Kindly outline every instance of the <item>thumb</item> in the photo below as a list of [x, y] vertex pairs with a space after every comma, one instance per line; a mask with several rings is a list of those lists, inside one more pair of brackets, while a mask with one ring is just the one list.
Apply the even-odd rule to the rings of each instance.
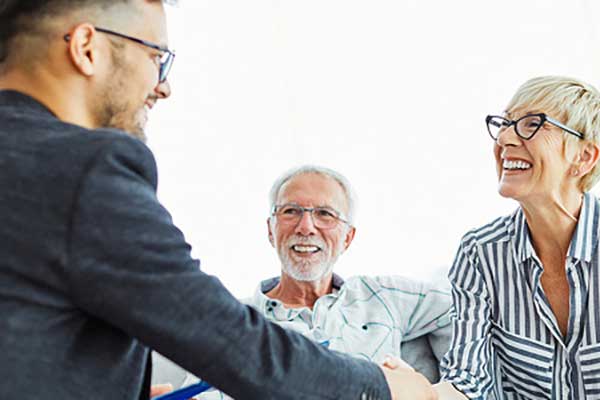
[[393, 355], [386, 355], [382, 364], [382, 366], [393, 370], [398, 369], [407, 369], [411, 371], [415, 370], [407, 363], [400, 358], [392, 356]]
[[174, 390], [172, 384], [168, 383], [166, 384], [161, 384], [153, 385], [151, 386], [150, 395], [151, 398], [168, 393]]

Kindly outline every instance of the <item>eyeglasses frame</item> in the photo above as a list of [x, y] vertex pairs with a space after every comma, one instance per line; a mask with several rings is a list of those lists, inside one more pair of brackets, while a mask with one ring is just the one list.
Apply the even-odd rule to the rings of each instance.
[[[521, 117], [516, 120], [511, 120], [506, 118], [502, 116], [494, 115], [488, 115], [485, 120], [487, 129], [490, 136], [495, 142], [499, 137], [494, 138], [489, 125], [492, 118], [500, 118], [508, 123], [505, 129], [507, 129], [514, 125], [514, 130], [517, 135], [524, 140], [528, 140], [532, 139], [546, 121], [553, 125], [577, 137], [582, 140], [584, 140], [584, 135], [579, 132], [574, 130], [570, 128], [558, 121], [548, 116], [544, 113], [535, 113], [533, 114], [528, 114]], [[529, 117], [535, 117], [541, 117], [541, 123], [536, 129], [531, 136], [527, 137], [523, 136], [517, 129], [517, 124], [522, 120]]]
[[[310, 214], [313, 224], [316, 226], [313, 213], [315, 210], [324, 209], [332, 211], [336, 220], [351, 226], [350, 222], [340, 217], [341, 213], [334, 209], [329, 207], [303, 207], [296, 204], [290, 203], [280, 205], [274, 205], [272, 211], [271, 216], [277, 217], [277, 213], [278, 209], [289, 206], [294, 207], [301, 210], [302, 214], [296, 224], [302, 219], [304, 213], [307, 212]], [[333, 229], [334, 227], [330, 228], [319, 228], [322, 229]]]
[[[167, 54], [167, 57], [164, 62], [161, 62], [159, 66], [159, 83], [165, 82], [172, 66], [175, 56], [175, 52], [166, 47], [156, 44], [152, 42], [127, 35], [122, 33], [99, 27], [93, 26], [96, 31], [115, 36], [126, 39], [145, 46], [162, 52]], [[67, 34], [63, 37], [65, 41], [70, 41], [71, 35]]]

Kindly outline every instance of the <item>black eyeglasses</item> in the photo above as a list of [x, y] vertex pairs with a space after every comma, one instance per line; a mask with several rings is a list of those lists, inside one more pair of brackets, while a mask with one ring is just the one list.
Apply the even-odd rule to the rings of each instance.
[[281, 223], [291, 225], [297, 225], [305, 212], [310, 212], [314, 226], [321, 229], [331, 229], [335, 227], [339, 221], [350, 225], [349, 222], [341, 218], [339, 213], [334, 209], [327, 207], [306, 208], [295, 204], [286, 204], [282, 205], [274, 205], [272, 213]]
[[510, 120], [501, 116], [489, 115], [486, 118], [486, 123], [489, 134], [493, 140], [497, 140], [500, 133], [514, 125], [515, 133], [524, 140], [529, 140], [535, 135], [545, 122], [547, 122], [583, 140], [584, 139], [584, 135], [570, 128], [558, 121], [550, 117], [543, 113], [539, 113], [535, 114], [528, 114], [516, 120]]
[[[110, 30], [98, 27], [94, 27], [96, 31], [115, 36], [129, 40], [148, 47], [159, 51], [162, 53], [160, 62], [159, 63], [159, 83], [166, 81], [168, 73], [170, 72], [175, 56], [175, 52], [163, 46], [144, 40]], [[70, 41], [70, 34], [63, 36], [66, 41]]]

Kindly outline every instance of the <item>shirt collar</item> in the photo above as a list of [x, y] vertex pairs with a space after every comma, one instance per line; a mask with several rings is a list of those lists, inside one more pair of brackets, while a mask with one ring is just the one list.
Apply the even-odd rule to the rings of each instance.
[[[600, 209], [595, 198], [591, 193], [584, 193], [582, 205], [577, 225], [574, 233], [572, 237], [567, 255], [572, 259], [581, 261], [590, 262], [597, 245]], [[510, 220], [508, 228], [510, 234], [514, 237], [515, 249], [515, 253], [518, 261], [523, 262], [533, 256], [535, 252], [531, 243], [531, 239], [529, 230], [523, 210], [519, 207], [515, 212]]]
[[516, 257], [519, 262], [523, 262], [533, 256], [535, 252], [531, 243], [529, 230], [523, 210], [519, 207], [513, 214], [508, 227], [509, 232], [514, 238], [514, 245]]
[[[261, 281], [256, 290], [262, 294], [266, 293], [275, 288], [280, 281], [280, 276], [275, 277], [271, 278]], [[333, 280], [332, 285], [334, 290], [340, 290], [344, 284], [344, 280], [337, 274], [333, 273]]]
[[570, 244], [568, 252], [568, 256], [574, 259], [587, 262], [591, 261], [593, 253], [595, 252], [598, 241], [598, 222], [600, 209], [594, 196], [589, 193], [584, 193], [582, 205], [577, 225]]
[[[252, 298], [252, 303], [262, 314], [271, 314], [280, 319], [286, 319], [293, 318], [296, 313], [292, 312], [292, 310], [287, 310], [280, 301], [269, 297], [265, 294], [274, 288], [280, 281], [280, 276], [275, 277], [264, 280], [259, 283]], [[335, 293], [341, 290], [345, 282], [340, 276], [334, 273], [332, 285]]]
[[20, 92], [12, 90], [0, 90], [0, 108], [13, 108], [21, 112], [26, 112], [38, 114], [43, 114], [51, 116], [55, 116], [55, 114], [47, 107], [37, 100], [30, 96]]

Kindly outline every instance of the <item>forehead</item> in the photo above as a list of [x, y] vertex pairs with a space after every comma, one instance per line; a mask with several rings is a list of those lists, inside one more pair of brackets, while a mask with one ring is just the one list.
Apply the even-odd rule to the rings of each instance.
[[536, 106], [521, 106], [523, 107], [513, 108], [504, 112], [504, 116], [510, 119], [517, 119], [526, 115], [543, 113], [545, 111]]
[[544, 113], [555, 118], [561, 118], [564, 116], [562, 104], [556, 100], [553, 96], [544, 96], [540, 93], [535, 92], [526, 94], [522, 93], [516, 95], [509, 103], [505, 112], [509, 117], [515, 119], [524, 115], [532, 113]]
[[348, 212], [348, 206], [345, 193], [341, 185], [334, 179], [328, 176], [316, 173], [303, 173], [292, 178], [283, 185], [279, 193], [278, 200], [278, 204], [295, 203], [304, 206], [329, 206], [337, 210], [344, 212]]
[[513, 108], [510, 110], [504, 112], [504, 116], [512, 120], [516, 120], [526, 115], [543, 113], [552, 118], [559, 120], [563, 120], [565, 116], [561, 111], [551, 107], [538, 104], [532, 104]]

